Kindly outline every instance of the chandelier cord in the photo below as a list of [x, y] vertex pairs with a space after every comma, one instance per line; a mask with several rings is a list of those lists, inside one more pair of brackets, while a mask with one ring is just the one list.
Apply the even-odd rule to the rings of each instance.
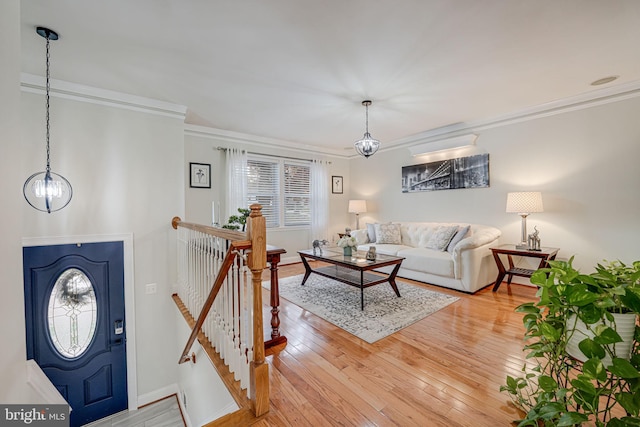
[[50, 107], [50, 94], [49, 96], [50, 88], [50, 37], [48, 32], [46, 35], [46, 172], [50, 174], [50, 115], [49, 111]]
[[368, 105], [365, 105], [366, 111], [366, 133], [369, 134], [368, 129]]

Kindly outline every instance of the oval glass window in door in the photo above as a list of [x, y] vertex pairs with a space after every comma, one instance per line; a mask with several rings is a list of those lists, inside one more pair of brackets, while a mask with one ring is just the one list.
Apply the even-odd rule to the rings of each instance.
[[48, 321], [48, 333], [55, 348], [64, 358], [78, 358], [88, 349], [96, 332], [97, 312], [96, 298], [93, 285], [88, 277], [81, 271], [75, 268], [71, 268], [64, 271], [58, 278], [49, 297], [48, 311], [47, 315]]

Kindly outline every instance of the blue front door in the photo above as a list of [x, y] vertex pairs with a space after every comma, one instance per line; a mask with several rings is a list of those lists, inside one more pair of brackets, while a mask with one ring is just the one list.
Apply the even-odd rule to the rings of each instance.
[[65, 245], [23, 247], [27, 357], [35, 360], [71, 406], [71, 427], [79, 426], [127, 409], [126, 351], [123, 242], [106, 242]]

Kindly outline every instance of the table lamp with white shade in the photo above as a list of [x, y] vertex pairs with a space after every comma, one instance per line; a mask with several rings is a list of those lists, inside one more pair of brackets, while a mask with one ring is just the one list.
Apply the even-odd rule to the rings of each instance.
[[509, 192], [507, 198], [506, 213], [517, 213], [522, 217], [521, 228], [521, 240], [520, 244], [516, 245], [516, 249], [529, 249], [527, 238], [526, 220], [528, 215], [531, 213], [543, 212], [543, 206], [541, 192]]
[[364, 200], [349, 200], [348, 211], [350, 213], [355, 213], [356, 215], [356, 229], [359, 229], [359, 214], [361, 213], [365, 213], [366, 211], [366, 201]]

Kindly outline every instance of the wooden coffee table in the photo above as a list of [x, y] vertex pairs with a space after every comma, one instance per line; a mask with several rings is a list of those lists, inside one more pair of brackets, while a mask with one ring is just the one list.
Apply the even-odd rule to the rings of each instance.
[[[360, 288], [361, 292], [361, 310], [364, 310], [364, 289], [381, 283], [388, 282], [398, 297], [401, 296], [394, 280], [404, 258], [388, 255], [378, 254], [375, 261], [366, 260], [365, 252], [354, 252], [353, 256], [344, 256], [342, 251], [338, 252], [325, 248], [322, 255], [314, 254], [313, 250], [304, 250], [298, 251], [305, 268], [305, 274], [301, 285], [305, 284], [309, 276], [313, 273], [336, 280], [348, 285]], [[383, 273], [378, 274], [368, 272], [386, 266], [395, 266], [390, 274]], [[308, 264], [310, 259], [324, 262], [332, 265], [319, 267], [314, 269]]]

